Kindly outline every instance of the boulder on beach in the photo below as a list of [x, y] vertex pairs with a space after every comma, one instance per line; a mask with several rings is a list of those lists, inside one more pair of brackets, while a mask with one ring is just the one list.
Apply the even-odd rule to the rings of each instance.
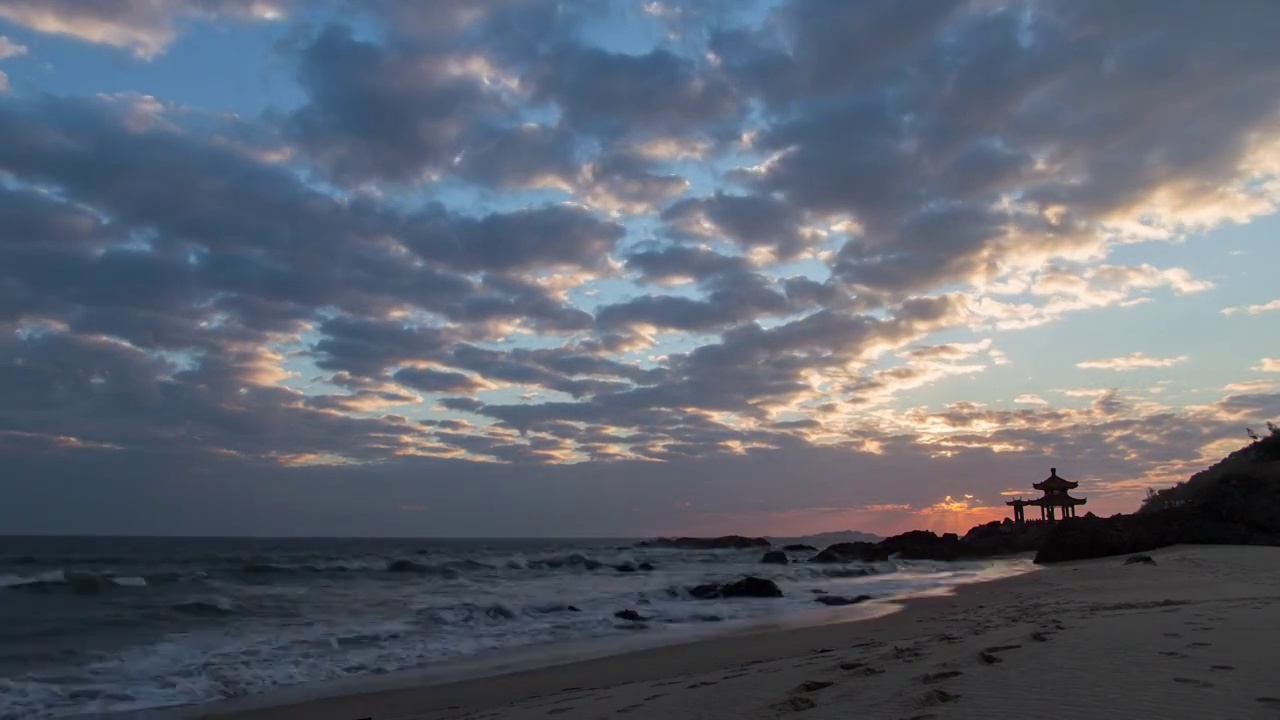
[[765, 552], [761, 560], [762, 563], [771, 564], [788, 564], [789, 560], [785, 552], [776, 550]]
[[1124, 561], [1123, 565], [1140, 564], [1157, 565], [1156, 561], [1148, 555], [1134, 555], [1129, 557]]
[[712, 538], [681, 537], [675, 538], [659, 538], [638, 543], [637, 547], [645, 547], [705, 550], [710, 549], [743, 549], [771, 547], [771, 543], [765, 538], [761, 537], [752, 538], [743, 536], [732, 535]]
[[618, 619], [635, 622], [642, 622], [648, 620], [636, 611], [631, 609], [619, 611], [613, 615]]

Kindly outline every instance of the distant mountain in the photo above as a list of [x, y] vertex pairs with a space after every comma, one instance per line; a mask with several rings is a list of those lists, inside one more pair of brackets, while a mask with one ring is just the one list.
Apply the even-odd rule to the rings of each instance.
[[873, 534], [847, 530], [822, 533], [811, 535], [795, 537], [769, 537], [775, 546], [780, 546], [790, 544], [805, 544], [813, 546], [819, 549], [838, 543], [855, 542], [878, 542], [883, 538]]

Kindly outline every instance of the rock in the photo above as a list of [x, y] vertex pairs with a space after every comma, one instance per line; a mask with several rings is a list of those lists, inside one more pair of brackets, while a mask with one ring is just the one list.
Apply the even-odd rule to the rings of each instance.
[[424, 569], [422, 566], [409, 560], [402, 560], [390, 561], [385, 569], [389, 572], [417, 572]]
[[647, 562], [643, 562], [637, 566], [637, 570], [644, 572], [650, 572], [655, 569], [653, 565]]
[[766, 538], [760, 537], [752, 538], [734, 535], [711, 538], [696, 538], [690, 537], [668, 538], [659, 538], [638, 543], [638, 547], [649, 547], [705, 550], [710, 549], [743, 549], [771, 547], [771, 543]]
[[621, 611], [615, 613], [614, 616], [619, 619], [635, 622], [645, 622], [647, 619], [634, 610], [629, 609]]
[[726, 598], [739, 597], [754, 597], [763, 598], [782, 597], [783, 593], [773, 581], [749, 576], [733, 582], [723, 585], [719, 588], [721, 595]]
[[749, 576], [733, 582], [724, 584], [705, 584], [693, 587], [688, 589], [689, 594], [696, 599], [709, 599], [743, 597], [783, 597], [782, 593], [774, 581]]
[[816, 552], [817, 548], [813, 546], [805, 544], [791, 544], [783, 547], [782, 549], [787, 552]]
[[1156, 561], [1148, 555], [1134, 555], [1129, 557], [1124, 561], [1123, 565], [1140, 564], [1157, 565]]
[[81, 595], [97, 594], [109, 590], [113, 585], [110, 579], [102, 576], [86, 573], [69, 572], [64, 574], [65, 582], [74, 594]]
[[839, 543], [829, 546], [810, 559], [810, 562], [822, 563], [873, 562], [887, 560], [889, 554], [884, 551], [875, 543], [860, 541], [859, 542]]
[[632, 573], [636, 572], [636, 567], [630, 564], [625, 563], [614, 567], [618, 572], [627, 573]]
[[785, 552], [774, 550], [765, 553], [761, 560], [762, 563], [771, 564], [788, 564], [789, 560]]
[[1039, 551], [1052, 526], [1046, 524], [1032, 523], [1017, 524], [1007, 518], [1003, 521], [995, 521], [973, 527], [962, 539], [965, 555], [971, 557], [989, 557]]
[[902, 559], [915, 560], [930, 560], [949, 561], [958, 559], [965, 555], [965, 548], [959, 537], [952, 532], [940, 536], [930, 531], [918, 530], [887, 538], [875, 546], [888, 555], [895, 555]]
[[829, 606], [846, 606], [861, 603], [871, 599], [870, 595], [859, 595], [853, 598], [831, 595], [824, 595], [813, 598], [816, 602]]
[[693, 597], [697, 599], [716, 599], [721, 597], [720, 586], [715, 584], [705, 584], [690, 588], [688, 592]]

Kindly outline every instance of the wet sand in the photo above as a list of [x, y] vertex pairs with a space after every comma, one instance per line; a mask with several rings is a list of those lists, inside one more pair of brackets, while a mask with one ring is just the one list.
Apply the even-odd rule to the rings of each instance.
[[1125, 564], [1121, 557], [1054, 566], [1016, 577], [963, 587], [953, 596], [910, 600], [901, 612], [871, 620], [727, 637], [463, 682], [370, 692], [244, 711], [213, 707], [199, 717], [227, 720], [403, 720], [486, 719], [712, 718], [897, 719], [1023, 717], [1097, 720], [1101, 718], [1280, 719], [1280, 547], [1179, 546], [1149, 553], [1157, 565]]

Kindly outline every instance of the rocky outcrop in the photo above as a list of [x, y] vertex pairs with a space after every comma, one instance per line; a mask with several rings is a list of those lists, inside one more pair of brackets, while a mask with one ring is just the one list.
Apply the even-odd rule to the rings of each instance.
[[789, 559], [785, 552], [774, 550], [765, 553], [760, 562], [767, 564], [780, 564], [784, 565], [789, 563]]
[[770, 598], [782, 597], [783, 593], [773, 581], [766, 579], [748, 576], [730, 583], [720, 584], [706, 584], [689, 588], [689, 594], [696, 599], [736, 598], [741, 597]]
[[1002, 521], [995, 521], [973, 527], [962, 539], [965, 555], [972, 557], [992, 557], [1037, 551], [1042, 545], [1051, 527], [1047, 524], [1034, 523], [1019, 525], [1007, 518]]
[[821, 563], [873, 562], [886, 560], [889, 554], [876, 543], [858, 541], [860, 542], [839, 543], [829, 546], [810, 559], [810, 562]]
[[734, 535], [711, 538], [680, 537], [676, 538], [659, 538], [638, 543], [638, 547], [669, 548], [705, 550], [712, 549], [743, 549], [771, 547], [771, 543], [765, 538], [761, 537], [752, 538]]
[[1280, 462], [1269, 460], [1248, 464], [1238, 461], [1227, 471], [1216, 475], [1213, 482], [1198, 486], [1195, 502], [1155, 511], [1101, 518], [1090, 516], [1056, 524], [1050, 530], [1035, 559], [1039, 564], [1145, 552], [1174, 544], [1225, 544], [1280, 545]]
[[910, 560], [932, 560], [947, 561], [956, 560], [966, 556], [966, 549], [957, 534], [949, 533], [940, 536], [930, 531], [918, 530], [887, 538], [876, 545], [887, 554]]

